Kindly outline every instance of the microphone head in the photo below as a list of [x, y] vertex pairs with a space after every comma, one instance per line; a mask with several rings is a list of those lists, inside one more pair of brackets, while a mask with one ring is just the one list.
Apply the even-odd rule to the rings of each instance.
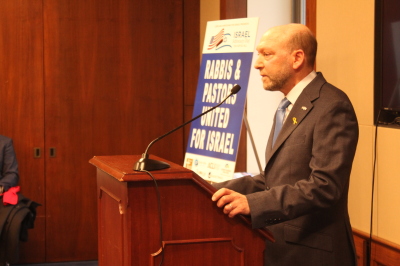
[[236, 84], [231, 90], [231, 94], [237, 94], [240, 90], [241, 89], [240, 85]]

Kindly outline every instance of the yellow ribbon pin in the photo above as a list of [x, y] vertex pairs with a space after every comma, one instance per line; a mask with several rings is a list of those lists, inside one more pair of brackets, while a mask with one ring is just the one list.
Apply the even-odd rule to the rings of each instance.
[[297, 118], [295, 117], [291, 118], [293, 119], [293, 123], [294, 125], [297, 124]]

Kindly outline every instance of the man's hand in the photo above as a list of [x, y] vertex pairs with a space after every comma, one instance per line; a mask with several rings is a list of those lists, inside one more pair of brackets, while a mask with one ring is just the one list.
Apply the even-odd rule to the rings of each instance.
[[221, 208], [223, 207], [223, 212], [229, 216], [231, 218], [238, 214], [248, 215], [250, 214], [250, 210], [248, 202], [246, 196], [229, 189], [224, 188], [220, 188], [217, 192], [216, 191], [212, 197], [212, 201], [217, 201], [217, 206]]

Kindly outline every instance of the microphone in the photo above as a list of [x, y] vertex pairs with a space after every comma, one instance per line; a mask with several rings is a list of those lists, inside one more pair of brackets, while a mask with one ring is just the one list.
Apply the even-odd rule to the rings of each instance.
[[241, 88], [239, 85], [235, 85], [231, 90], [231, 93], [222, 101], [217, 105], [195, 117], [174, 129], [155, 139], [150, 143], [140, 159], [136, 162], [133, 168], [133, 170], [138, 171], [148, 171], [165, 169], [171, 167], [168, 163], [156, 160], [150, 159], [149, 160], [149, 156], [148, 152], [151, 146], [156, 142], [160, 140], [179, 129], [204, 115], [213, 110], [221, 105], [231, 96], [238, 93]]

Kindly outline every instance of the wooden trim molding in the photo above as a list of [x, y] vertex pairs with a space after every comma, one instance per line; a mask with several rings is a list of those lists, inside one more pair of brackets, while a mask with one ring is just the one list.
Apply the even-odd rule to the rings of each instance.
[[[220, 20], [226, 19], [245, 18], [247, 17], [247, 0], [220, 0]], [[245, 127], [244, 122], [241, 129], [241, 131], [239, 143], [236, 163], [235, 172], [245, 172], [247, 168], [247, 131]]]
[[307, 0], [306, 3], [306, 24], [314, 34], [315, 36], [316, 34], [316, 0]]
[[375, 236], [372, 237], [371, 246], [371, 251], [370, 262], [368, 265], [369, 241], [369, 235], [362, 231], [353, 228], [353, 235], [355, 243], [358, 260], [358, 266], [395, 266], [399, 265], [400, 261], [400, 245], [386, 240], [382, 238]]

